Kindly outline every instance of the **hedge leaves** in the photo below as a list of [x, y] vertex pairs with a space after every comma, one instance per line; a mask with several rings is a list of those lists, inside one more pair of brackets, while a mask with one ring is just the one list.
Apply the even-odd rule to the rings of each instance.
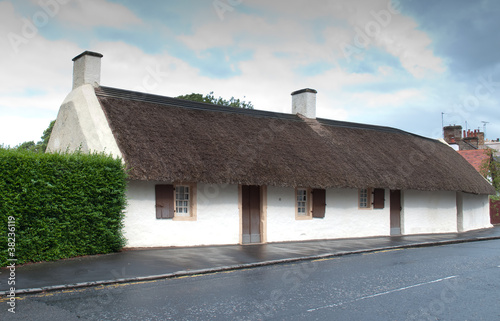
[[125, 241], [122, 234], [123, 217], [126, 201], [125, 193], [126, 185], [126, 176], [124, 168], [120, 160], [101, 154], [40, 154], [24, 151], [0, 149], [0, 230], [4, 231], [0, 236], [1, 266], [6, 266], [9, 252], [8, 247], [8, 232], [9, 216], [15, 218], [15, 252], [16, 264], [31, 262], [46, 261], [83, 255], [107, 253], [121, 249]]

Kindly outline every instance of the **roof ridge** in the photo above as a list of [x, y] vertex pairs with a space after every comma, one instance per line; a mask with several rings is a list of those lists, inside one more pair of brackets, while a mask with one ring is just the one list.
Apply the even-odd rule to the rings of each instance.
[[[308, 118], [302, 117], [295, 114], [284, 113], [253, 109], [246, 109], [212, 104], [159, 95], [103, 86], [95, 88], [96, 95], [103, 97], [107, 97], [125, 99], [184, 108], [199, 110], [228, 113], [248, 115], [250, 116], [268, 118], [275, 118], [303, 122]], [[404, 131], [396, 128], [377, 125], [343, 121], [321, 118], [314, 119], [321, 125], [336, 127], [378, 131], [399, 134], [409, 135], [433, 141], [434, 139]]]
[[278, 118], [290, 120], [300, 121], [300, 118], [293, 114], [282, 113], [255, 109], [248, 109], [233, 107], [219, 105], [193, 101], [177, 98], [146, 93], [127, 90], [103, 86], [101, 86], [95, 89], [97, 96], [125, 99], [171, 106], [192, 109], [227, 113], [242, 114], [258, 117]]

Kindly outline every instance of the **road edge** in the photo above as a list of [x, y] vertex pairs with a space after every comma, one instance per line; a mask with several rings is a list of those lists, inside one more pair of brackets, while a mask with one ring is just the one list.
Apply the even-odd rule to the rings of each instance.
[[[400, 249], [427, 247], [473, 242], [495, 240], [500, 239], [500, 236], [493, 236], [489, 237], [480, 237], [465, 239], [461, 239], [437, 241], [425, 242], [401, 245], [357, 250], [353, 251], [343, 251], [332, 253], [327, 253], [316, 255], [257, 262], [232, 265], [194, 270], [180, 271], [169, 273], [156, 275], [108, 280], [84, 282], [62, 285], [49, 286], [36, 288], [20, 289], [15, 289], [15, 294], [32, 294], [55, 291], [107, 285], [167, 279], [189, 276], [200, 275], [259, 267], [282, 264], [292, 263], [337, 257], [349, 255], [361, 254], [382, 251]], [[9, 291], [0, 291], [1, 296], [9, 294]]]

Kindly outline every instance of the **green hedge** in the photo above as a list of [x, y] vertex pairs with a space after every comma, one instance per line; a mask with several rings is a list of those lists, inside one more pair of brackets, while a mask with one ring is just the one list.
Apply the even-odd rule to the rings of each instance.
[[123, 214], [126, 202], [125, 192], [126, 186], [126, 173], [120, 160], [101, 154], [39, 154], [24, 151], [0, 149], [0, 230], [4, 232], [0, 236], [0, 266], [6, 266], [9, 252], [13, 244], [8, 238], [9, 219], [15, 218], [15, 250], [16, 264], [31, 262], [47, 261], [83, 255], [107, 253], [120, 250], [123, 246], [125, 241], [122, 234]]

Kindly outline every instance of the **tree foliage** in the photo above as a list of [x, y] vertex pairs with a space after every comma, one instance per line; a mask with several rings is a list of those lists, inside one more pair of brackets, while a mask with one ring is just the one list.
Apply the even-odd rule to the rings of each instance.
[[[497, 194], [500, 194], [500, 163], [499, 158], [494, 156], [494, 150], [489, 149], [484, 152], [488, 155], [488, 158], [483, 161], [481, 168], [481, 174], [489, 180], [497, 191]], [[494, 198], [500, 199], [498, 195]]]
[[204, 96], [204, 95], [198, 93], [194, 93], [186, 95], [182, 95], [175, 98], [177, 98], [192, 101], [212, 104], [224, 106], [240, 108], [247, 109], [253, 109], [253, 105], [249, 100], [249, 102], [232, 97], [228, 100], [221, 97], [215, 98], [213, 91], [208, 94]]

